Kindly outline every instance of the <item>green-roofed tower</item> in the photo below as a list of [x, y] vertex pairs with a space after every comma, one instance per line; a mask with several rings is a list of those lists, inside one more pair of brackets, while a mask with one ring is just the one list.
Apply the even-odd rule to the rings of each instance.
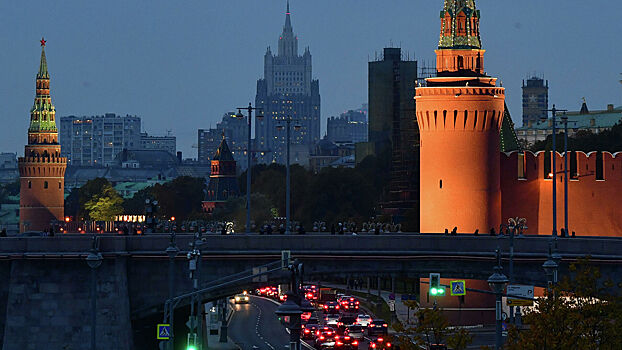
[[42, 48], [39, 69], [36, 78], [36, 93], [34, 103], [30, 111], [30, 125], [28, 129], [28, 142], [25, 148], [24, 157], [20, 157], [18, 162], [20, 174], [20, 232], [49, 229], [52, 221], [57, 220], [62, 221], [64, 217], [64, 176], [67, 164], [67, 158], [60, 157], [61, 147], [58, 141], [58, 133], [55, 118], [56, 111], [50, 97], [50, 79], [45, 52], [45, 39], [40, 40]]
[[504, 115], [500, 132], [500, 148], [501, 152], [522, 151], [522, 149], [518, 140], [513, 121], [506, 103]]

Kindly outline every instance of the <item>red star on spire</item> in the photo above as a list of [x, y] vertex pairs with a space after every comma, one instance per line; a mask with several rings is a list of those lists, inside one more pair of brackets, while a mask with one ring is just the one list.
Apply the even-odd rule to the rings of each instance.
[[42, 39], [40, 41], [42, 47], [45, 47], [46, 45], [46, 41], [42, 36]]

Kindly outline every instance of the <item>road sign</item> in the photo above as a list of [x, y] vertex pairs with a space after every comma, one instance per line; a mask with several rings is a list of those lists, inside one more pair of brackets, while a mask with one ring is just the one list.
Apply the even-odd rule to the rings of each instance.
[[389, 300], [388, 303], [390, 311], [391, 312], [395, 312], [395, 300]]
[[[508, 285], [507, 290], [507, 294], [517, 296], [528, 298], [534, 298], [534, 286], [516, 285]], [[533, 300], [520, 299], [516, 298], [508, 297], [507, 300], [507, 306], [533, 306]]]
[[169, 340], [170, 338], [170, 324], [158, 324], [157, 327], [157, 339], [160, 340]]
[[450, 282], [451, 296], [464, 296], [466, 295], [466, 291], [465, 280], [455, 280], [457, 281], [452, 281]]

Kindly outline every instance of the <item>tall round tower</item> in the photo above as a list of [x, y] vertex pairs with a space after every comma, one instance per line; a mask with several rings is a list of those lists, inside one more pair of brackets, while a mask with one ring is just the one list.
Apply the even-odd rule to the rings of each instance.
[[416, 88], [416, 112], [420, 133], [420, 177], [420, 198], [421, 232], [440, 232], [457, 227], [459, 232], [486, 232], [492, 228], [498, 229], [501, 222], [500, 161], [499, 135], [504, 113], [505, 89], [496, 85], [496, 79], [484, 74], [484, 51], [481, 47], [479, 28], [480, 12], [476, 9], [474, 0], [445, 0], [444, 8], [441, 12], [441, 30], [437, 58], [437, 76], [427, 79], [427, 86]]
[[62, 220], [64, 215], [64, 178], [67, 162], [66, 158], [60, 156], [61, 149], [58, 139], [58, 132], [55, 120], [55, 108], [51, 101], [50, 90], [50, 77], [48, 72], [45, 51], [46, 40], [41, 39], [42, 50], [39, 71], [36, 78], [36, 97], [30, 112], [30, 125], [28, 131], [28, 143], [25, 147], [25, 155], [18, 160], [21, 187], [20, 192], [20, 231], [41, 230], [48, 229], [52, 220]]

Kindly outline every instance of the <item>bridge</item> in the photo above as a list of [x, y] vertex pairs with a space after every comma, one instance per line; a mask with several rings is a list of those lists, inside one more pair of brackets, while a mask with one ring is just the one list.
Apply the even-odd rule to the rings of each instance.
[[[202, 256], [199, 274], [202, 285], [280, 259], [282, 250], [288, 250], [305, 265], [305, 279], [315, 281], [338, 277], [382, 276], [392, 278], [415, 278], [427, 276], [428, 272], [440, 272], [443, 277], [456, 278], [487, 279], [493, 271], [496, 249], [500, 248], [503, 253], [504, 270], [507, 275], [509, 239], [505, 237], [462, 235], [457, 236], [406, 234], [345, 236], [339, 235], [250, 235], [206, 235], [201, 245]], [[0, 339], [3, 350], [23, 349], [34, 344], [44, 348], [79, 348], [90, 338], [89, 313], [90, 269], [84, 260], [92, 246], [90, 236], [68, 235], [52, 237], [16, 237], [0, 239]], [[162, 307], [168, 296], [169, 258], [165, 251], [171, 242], [167, 233], [141, 236], [123, 236], [101, 235], [99, 249], [104, 259], [102, 265], [97, 271], [98, 339], [110, 348], [133, 349], [133, 342], [142, 334], [139, 325], [141, 319], [161, 319]], [[615, 280], [622, 277], [619, 266], [622, 262], [622, 238], [575, 238], [557, 239], [557, 251], [563, 257], [559, 274], [568, 273], [568, 264], [589, 255], [592, 263], [600, 267], [602, 274]], [[545, 286], [547, 281], [541, 265], [548, 257], [550, 237], [527, 236], [514, 239], [514, 282]], [[191, 291], [186, 254], [194, 237], [190, 235], [177, 235], [176, 243], [180, 251], [173, 263], [176, 295]], [[224, 290], [205, 297], [207, 301], [218, 298], [235, 290]], [[253, 288], [252, 281], [242, 281], [234, 288]], [[152, 336], [153, 327], [144, 330], [145, 336]], [[270, 281], [279, 280], [285, 276], [277, 274]]]

